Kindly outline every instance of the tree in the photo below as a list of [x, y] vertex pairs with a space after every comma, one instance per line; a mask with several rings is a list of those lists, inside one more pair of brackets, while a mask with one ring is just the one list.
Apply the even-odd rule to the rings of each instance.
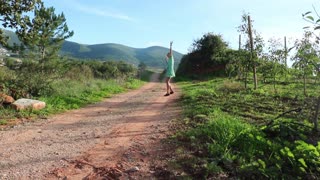
[[249, 42], [251, 55], [250, 57], [252, 64], [253, 73], [254, 89], [257, 89], [257, 76], [256, 67], [255, 56], [256, 56], [254, 52], [253, 45], [254, 47], [253, 41], [253, 37], [252, 30], [251, 19], [249, 15], [248, 18], [248, 30]]
[[64, 40], [72, 36], [73, 36], [73, 31], [69, 31], [68, 27], [66, 23], [66, 19], [63, 13], [56, 15], [53, 7], [46, 8], [42, 2], [36, 4], [34, 11], [34, 16], [31, 20], [29, 16], [22, 17], [20, 22], [24, 25], [16, 31], [17, 34], [23, 45], [30, 51], [35, 52], [39, 60], [43, 62], [47, 60], [51, 57], [57, 56], [59, 50]]
[[[243, 75], [244, 75], [248, 65], [248, 61], [247, 60], [249, 59], [250, 55], [248, 52], [248, 51], [242, 49], [241, 40], [241, 33], [239, 36], [239, 48], [237, 51], [231, 50], [227, 50], [226, 53], [226, 57], [228, 60], [229, 58], [228, 63], [226, 66], [226, 70], [229, 75], [229, 79], [231, 75], [231, 73], [235, 73], [235, 70], [236, 72], [239, 80], [243, 79]], [[245, 82], [245, 86], [246, 88], [246, 84]]]
[[238, 79], [241, 79], [243, 72], [244, 68], [246, 68], [246, 63], [249, 56], [250, 58], [250, 54], [248, 54], [248, 51], [245, 51], [240, 49], [238, 50], [227, 50], [225, 54], [226, 62], [228, 62], [228, 64], [226, 66], [226, 71], [230, 79], [232, 75], [238, 75]]
[[186, 75], [197, 76], [201, 74], [208, 74], [212, 75], [214, 74], [225, 73], [225, 67], [228, 62], [226, 62], [225, 54], [227, 49], [227, 43], [223, 39], [221, 35], [217, 35], [212, 33], [205, 33], [201, 38], [194, 41], [192, 45], [191, 51], [181, 59], [181, 62], [177, 70], [177, 75]]
[[[313, 7], [314, 12], [310, 11], [307, 12], [302, 14], [303, 19], [310, 23], [313, 26], [308, 26], [304, 27], [304, 29], [308, 29], [312, 28], [314, 30], [319, 30], [320, 28], [320, 16], [318, 12], [316, 10], [314, 6]], [[318, 43], [318, 45], [320, 41], [320, 37], [316, 35], [315, 38], [316, 36], [316, 43]], [[315, 13], [316, 15], [315, 17], [311, 14]]]
[[210, 61], [211, 60], [217, 60], [221, 57], [222, 53], [226, 50], [227, 46], [227, 43], [224, 41], [223, 40], [221, 35], [216, 35], [212, 33], [208, 33], [204, 35], [202, 35], [204, 36], [197, 40], [192, 44], [193, 48], [192, 52], [197, 52], [201, 53], [204, 58]]
[[268, 78], [272, 77], [274, 64], [270, 58], [269, 59], [269, 54], [265, 53], [261, 59], [261, 60], [258, 71], [261, 75], [264, 83], [266, 83]]
[[[303, 19], [304, 19], [313, 25], [313, 30], [315, 31], [320, 29], [320, 16], [318, 12], [316, 10], [314, 6], [313, 7], [314, 13], [316, 14], [316, 18], [314, 18], [311, 11], [305, 12], [307, 13], [302, 14]], [[319, 96], [316, 101], [316, 105], [315, 106], [316, 110], [315, 115], [313, 120], [314, 126], [314, 131], [318, 132], [318, 118], [320, 110], [320, 96]], [[319, 44], [320, 40], [320, 38], [317, 34], [316, 36], [316, 43]], [[319, 73], [319, 68], [318, 64], [316, 64], [317, 74]], [[304, 28], [304, 29], [308, 29], [311, 27], [309, 26], [305, 27]]]
[[[24, 25], [21, 24], [21, 19], [27, 15], [23, 15], [24, 12], [28, 12], [33, 10], [36, 3], [38, 3], [42, 1], [40, 0], [1, 0], [0, 5], [0, 22], [4, 28], [11, 28], [16, 29]], [[7, 47], [8, 47], [7, 40], [8, 38], [4, 36], [3, 32], [0, 28], [0, 45]]]
[[229, 60], [229, 62], [226, 66], [226, 69], [225, 69], [229, 79], [236, 73], [239, 68], [239, 63], [238, 65], [239, 59], [239, 55], [238, 51], [232, 50], [228, 50], [226, 53], [226, 58], [230, 59]]
[[270, 71], [270, 72], [272, 75], [273, 79], [274, 91], [276, 91], [276, 78], [278, 74], [283, 73], [285, 72], [286, 68], [286, 59], [285, 59], [287, 51], [286, 49], [281, 49], [281, 45], [282, 46], [279, 40], [275, 39], [270, 39], [269, 42], [270, 44], [268, 49], [269, 49], [267, 57], [268, 58], [266, 59], [270, 61], [272, 65]]
[[312, 33], [307, 31], [308, 32], [305, 32], [304, 36], [300, 41], [296, 40], [295, 46], [297, 51], [293, 58], [294, 61], [293, 66], [297, 69], [301, 70], [303, 78], [304, 90], [304, 95], [307, 95], [306, 90], [306, 80], [308, 75], [311, 76], [316, 66], [314, 65], [319, 63], [319, 59], [317, 55], [317, 45], [311, 41], [312, 37]]
[[251, 54], [250, 59], [245, 62], [245, 67], [246, 65], [245, 72], [245, 87], [247, 87], [247, 75], [250, 68], [252, 68], [253, 73], [254, 87], [256, 90], [257, 86], [257, 72], [256, 74], [257, 61], [258, 57], [261, 57], [262, 55], [264, 44], [263, 38], [260, 35], [253, 27], [252, 22], [248, 13], [244, 13], [242, 16], [242, 24], [238, 27], [238, 31], [242, 34], [247, 35], [247, 40], [245, 44], [244, 45], [244, 49], [251, 52]]

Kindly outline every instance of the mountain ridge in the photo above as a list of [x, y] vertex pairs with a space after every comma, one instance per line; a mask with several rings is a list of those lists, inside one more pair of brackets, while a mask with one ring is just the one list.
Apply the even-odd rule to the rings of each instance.
[[[161, 46], [152, 46], [144, 48], [136, 48], [121, 44], [113, 43], [86, 44], [81, 44], [76, 42], [65, 40], [59, 53], [61, 55], [68, 56], [80, 59], [87, 60], [115, 61], [123, 61], [137, 66], [141, 63], [143, 63], [150, 67], [157, 68], [165, 68], [166, 64], [165, 59], [166, 54], [168, 53], [169, 49]], [[8, 30], [4, 30], [5, 35], [9, 37], [9, 44], [17, 43], [18, 44], [20, 43], [15, 33]], [[175, 59], [175, 68], [177, 68], [180, 62], [183, 54], [173, 50], [173, 54]]]
[[[159, 68], [164, 67], [164, 63], [165, 56], [170, 49], [164, 47], [158, 46], [152, 46], [145, 48], [136, 48], [128, 46], [122, 44], [112, 43], [105, 43], [89, 45], [81, 44], [74, 42], [70, 41], [66, 41], [63, 45], [61, 50], [61, 54], [68, 55], [78, 58], [83, 59], [90, 59], [107, 60], [105, 61], [112, 60], [118, 61], [120, 60], [125, 61], [129, 63], [137, 65], [142, 62], [151, 67], [157, 67]], [[173, 50], [174, 57], [176, 61], [176, 66], [179, 64], [183, 54]]]

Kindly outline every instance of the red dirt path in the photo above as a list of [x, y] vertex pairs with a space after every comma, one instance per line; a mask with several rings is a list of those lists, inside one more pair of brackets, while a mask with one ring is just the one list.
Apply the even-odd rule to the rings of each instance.
[[180, 95], [179, 90], [169, 97], [164, 97], [165, 89], [165, 84], [156, 81], [157, 76], [153, 76], [154, 81], [145, 85], [140, 89], [117, 95], [102, 102], [80, 109], [68, 112], [55, 116], [44, 122], [38, 122], [5, 131], [0, 132], [0, 179], [110, 179], [153, 179], [160, 174], [156, 170], [162, 165], [161, 158], [165, 150], [160, 141], [170, 134], [168, 128], [172, 120], [178, 118], [180, 111], [177, 101]]

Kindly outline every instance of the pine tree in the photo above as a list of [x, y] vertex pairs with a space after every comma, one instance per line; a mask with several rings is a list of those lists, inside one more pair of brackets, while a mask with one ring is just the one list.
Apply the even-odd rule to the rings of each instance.
[[[4, 28], [8, 28], [17, 29], [23, 26], [22, 24], [21, 26], [21, 19], [27, 15], [23, 15], [24, 12], [29, 12], [33, 10], [36, 3], [38, 3], [42, 1], [40, 0], [1, 0], [0, 3], [0, 22]], [[4, 31], [0, 29], [0, 45], [7, 47], [9, 47], [7, 42], [8, 38], [4, 36], [3, 32]]]
[[55, 9], [52, 7], [46, 8], [42, 2], [36, 4], [34, 11], [34, 16], [32, 20], [27, 16], [21, 19], [21, 22], [24, 26], [16, 31], [19, 38], [25, 47], [37, 57], [40, 61], [44, 62], [53, 57], [57, 56], [60, 49], [64, 40], [72, 36], [74, 31], [69, 31], [66, 21], [66, 19], [63, 13], [59, 14], [55, 14]]

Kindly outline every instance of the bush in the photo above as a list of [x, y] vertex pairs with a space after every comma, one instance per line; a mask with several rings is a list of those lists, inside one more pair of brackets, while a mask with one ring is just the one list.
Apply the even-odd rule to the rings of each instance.
[[10, 82], [12, 82], [16, 77], [16, 75], [14, 71], [9, 69], [8, 68], [4, 66], [5, 67], [0, 67], [0, 92], [3, 92], [8, 94], [10, 91], [9, 86]]
[[87, 65], [82, 64], [82, 65], [75, 66], [71, 67], [70, 68], [65, 74], [64, 77], [71, 80], [75, 80], [83, 82], [88, 82], [86, 81], [92, 80], [94, 75], [92, 69]]
[[11, 80], [15, 78], [15, 72], [4, 66], [2, 68], [0, 65], [0, 82], [10, 81]]

